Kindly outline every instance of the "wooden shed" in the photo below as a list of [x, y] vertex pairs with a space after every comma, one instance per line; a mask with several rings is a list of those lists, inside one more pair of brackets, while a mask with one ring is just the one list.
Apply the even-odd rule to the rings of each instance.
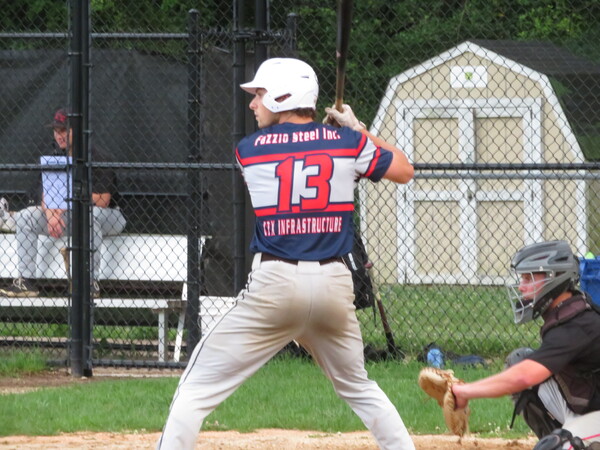
[[376, 262], [382, 283], [505, 284], [510, 258], [521, 246], [546, 239], [567, 239], [579, 254], [585, 253], [587, 242], [586, 182], [583, 176], [559, 169], [551, 173], [531, 168], [544, 163], [559, 164], [582, 163], [585, 159], [564, 101], [556, 91], [560, 73], [567, 75], [579, 70], [587, 74], [592, 68], [600, 75], [599, 67], [550, 44], [507, 41], [467, 41], [392, 78], [379, 107], [371, 131], [396, 144], [406, 152], [411, 162], [433, 167], [442, 165], [502, 164], [510, 168], [501, 170], [423, 170], [407, 185], [360, 183], [362, 233], [371, 257]]

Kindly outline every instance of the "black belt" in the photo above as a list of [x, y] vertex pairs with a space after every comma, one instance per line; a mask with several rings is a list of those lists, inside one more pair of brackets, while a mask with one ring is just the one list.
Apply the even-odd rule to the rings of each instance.
[[[267, 253], [262, 253], [261, 262], [270, 261], [277, 261], [284, 262], [289, 264], [298, 265], [299, 260], [293, 260], [280, 257]], [[321, 265], [324, 265], [336, 262], [343, 262], [342, 257], [331, 257], [317, 262]]]

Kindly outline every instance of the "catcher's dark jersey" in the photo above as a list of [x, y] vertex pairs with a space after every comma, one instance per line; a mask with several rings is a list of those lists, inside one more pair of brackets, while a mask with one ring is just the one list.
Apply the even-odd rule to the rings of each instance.
[[351, 251], [353, 244], [354, 185], [362, 176], [379, 182], [392, 162], [392, 153], [375, 145], [362, 134], [349, 128], [336, 128], [311, 121], [307, 124], [284, 123], [264, 128], [240, 141], [235, 154], [247, 184], [257, 219], [254, 237], [250, 247], [253, 252], [264, 252], [285, 258], [296, 260], [315, 261], [344, 255]]
[[558, 374], [571, 368], [581, 373], [581, 376], [596, 378], [596, 389], [589, 406], [590, 410], [600, 410], [600, 314], [592, 310], [587, 310], [569, 320], [550, 329], [544, 334], [540, 348], [527, 357], [541, 364], [554, 374]]

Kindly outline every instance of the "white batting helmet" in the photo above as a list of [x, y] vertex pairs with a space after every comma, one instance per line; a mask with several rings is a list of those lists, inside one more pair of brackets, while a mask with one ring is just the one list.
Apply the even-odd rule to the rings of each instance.
[[240, 85], [242, 89], [254, 95], [258, 88], [264, 88], [267, 92], [263, 98], [263, 104], [270, 111], [276, 113], [302, 108], [309, 108], [316, 109], [316, 105], [319, 89], [317, 77], [311, 66], [300, 60], [292, 58], [272, 58], [263, 62], [258, 69], [253, 80]]

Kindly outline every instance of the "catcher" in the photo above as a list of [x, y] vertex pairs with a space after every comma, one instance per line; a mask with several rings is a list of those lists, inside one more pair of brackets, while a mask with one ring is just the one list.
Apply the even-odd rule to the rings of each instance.
[[519, 413], [540, 440], [535, 449], [588, 448], [600, 448], [591, 442], [600, 442], [600, 351], [600, 307], [594, 304], [589, 296], [576, 288], [579, 278], [579, 263], [566, 241], [548, 241], [525, 246], [514, 255], [511, 265], [519, 281], [517, 285], [509, 286], [509, 300], [513, 310], [515, 323], [522, 324], [539, 317], [544, 321], [541, 327], [541, 346], [536, 350], [523, 348], [513, 351], [506, 359], [505, 370], [495, 375], [470, 383], [457, 383], [450, 386], [458, 409], [466, 408], [469, 399], [499, 397], [510, 393], [515, 403], [514, 419]]

